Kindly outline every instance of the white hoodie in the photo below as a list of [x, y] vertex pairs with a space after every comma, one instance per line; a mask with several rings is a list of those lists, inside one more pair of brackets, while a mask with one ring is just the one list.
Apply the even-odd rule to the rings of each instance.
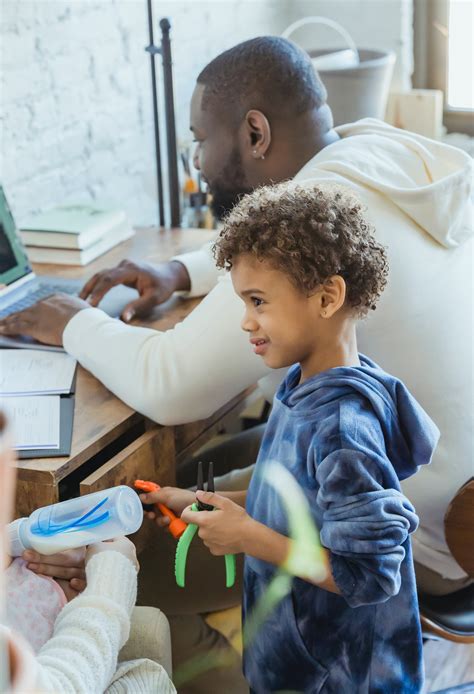
[[[375, 226], [377, 238], [388, 247], [390, 266], [389, 282], [376, 311], [359, 326], [359, 348], [387, 371], [401, 378], [438, 426], [442, 435], [433, 463], [404, 484], [404, 491], [416, 507], [422, 523], [414, 539], [415, 559], [448, 579], [466, 576], [450, 554], [444, 539], [443, 520], [447, 506], [459, 487], [473, 474], [473, 293], [472, 162], [468, 155], [457, 149], [390, 126], [374, 119], [366, 119], [337, 128], [340, 139], [314, 156], [295, 177], [296, 181], [332, 181], [351, 186], [368, 207], [368, 215]], [[200, 419], [210, 415], [244, 388], [270, 373], [260, 358], [254, 354], [240, 326], [244, 306], [233, 291], [230, 277], [217, 271], [208, 247], [178, 257], [190, 274], [192, 295], [208, 294], [198, 307], [179, 325], [165, 333], [126, 325], [93, 308], [76, 313], [64, 331], [64, 348], [129, 405], [162, 424], [173, 424]], [[260, 383], [270, 397], [282, 375], [280, 371]]]

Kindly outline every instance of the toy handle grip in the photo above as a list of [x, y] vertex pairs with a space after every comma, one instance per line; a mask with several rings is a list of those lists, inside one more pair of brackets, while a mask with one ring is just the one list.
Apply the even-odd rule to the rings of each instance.
[[[167, 527], [169, 531], [175, 539], [179, 539], [186, 529], [188, 525], [178, 517], [165, 505], [161, 503], [154, 504], [154, 507], [159, 510], [161, 514], [169, 519], [169, 524]], [[135, 488], [144, 492], [160, 491], [160, 486], [153, 482], [141, 480], [136, 480], [134, 484]]]
[[236, 576], [236, 559], [234, 554], [226, 554], [225, 557], [226, 581], [226, 587], [229, 588], [233, 586], [235, 582]]
[[156, 503], [155, 506], [161, 513], [164, 516], [169, 518], [170, 522], [178, 519], [178, 518], [174, 512], [165, 505], [161, 503]]

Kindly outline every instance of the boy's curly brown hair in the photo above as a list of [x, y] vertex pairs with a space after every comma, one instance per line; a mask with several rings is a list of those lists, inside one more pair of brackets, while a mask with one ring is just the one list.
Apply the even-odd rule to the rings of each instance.
[[357, 316], [362, 317], [375, 305], [386, 284], [388, 271], [388, 263], [385, 248], [374, 239], [374, 229], [364, 215], [364, 209], [360, 201], [349, 189], [333, 184], [297, 184], [287, 182], [276, 185], [262, 187], [243, 197], [226, 218], [220, 235], [213, 248], [218, 267], [230, 270], [235, 259], [242, 254], [250, 254], [285, 273], [295, 287], [308, 294], [334, 275], [339, 275], [346, 281], [346, 305], [352, 308]]

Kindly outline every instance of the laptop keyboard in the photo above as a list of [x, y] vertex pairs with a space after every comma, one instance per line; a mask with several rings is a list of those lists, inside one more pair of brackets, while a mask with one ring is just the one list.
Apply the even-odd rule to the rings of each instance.
[[75, 295], [77, 295], [78, 291], [77, 286], [62, 284], [55, 285], [54, 283], [49, 283], [46, 285], [41, 285], [34, 291], [28, 293], [21, 299], [2, 310], [0, 310], [0, 319], [13, 313], [21, 311], [33, 305], [43, 299], [56, 293], [65, 293]]

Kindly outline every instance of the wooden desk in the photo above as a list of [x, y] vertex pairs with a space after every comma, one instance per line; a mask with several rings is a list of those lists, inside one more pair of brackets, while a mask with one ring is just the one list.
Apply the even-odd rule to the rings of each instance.
[[[156, 480], [163, 484], [174, 484], [176, 464], [191, 454], [217, 432], [222, 425], [222, 418], [240, 409], [249, 390], [239, 395], [208, 419], [190, 424], [162, 427], [152, 422], [130, 408], [117, 398], [89, 373], [79, 366], [77, 378], [74, 424], [71, 455], [67, 457], [18, 460], [17, 515], [27, 515], [37, 507], [119, 484], [130, 484], [137, 478]], [[138, 231], [134, 238], [121, 244], [85, 268], [39, 264], [35, 268], [36, 273], [86, 279], [101, 269], [114, 266], [123, 258], [156, 262], [167, 260], [175, 254], [196, 248], [213, 238], [213, 233], [201, 230], [165, 230], [147, 229]], [[157, 307], [149, 320], [139, 323], [163, 331], [171, 328], [180, 321], [199, 303], [198, 299], [187, 300], [174, 296], [167, 303]]]

